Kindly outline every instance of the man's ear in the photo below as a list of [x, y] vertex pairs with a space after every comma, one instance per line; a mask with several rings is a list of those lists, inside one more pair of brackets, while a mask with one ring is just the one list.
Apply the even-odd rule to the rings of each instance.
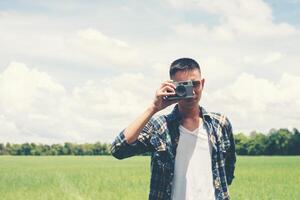
[[204, 87], [205, 79], [204, 78], [201, 80], [202, 90]]

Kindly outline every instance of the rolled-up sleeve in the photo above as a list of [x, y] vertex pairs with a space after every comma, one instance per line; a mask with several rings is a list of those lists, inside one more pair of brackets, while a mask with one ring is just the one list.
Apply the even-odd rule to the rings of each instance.
[[153, 128], [152, 117], [142, 130], [137, 139], [137, 140], [132, 143], [127, 143], [124, 133], [125, 129], [122, 130], [116, 137], [112, 143], [110, 149], [111, 153], [114, 157], [118, 159], [122, 159], [141, 154], [152, 150], [152, 147], [150, 143], [150, 139], [152, 134]]
[[227, 151], [225, 160], [225, 164], [226, 176], [228, 185], [230, 185], [235, 177], [234, 175], [236, 159], [236, 156], [235, 143], [232, 128], [232, 126], [228, 118], [227, 120], [226, 127], [227, 133], [230, 143], [230, 147]]

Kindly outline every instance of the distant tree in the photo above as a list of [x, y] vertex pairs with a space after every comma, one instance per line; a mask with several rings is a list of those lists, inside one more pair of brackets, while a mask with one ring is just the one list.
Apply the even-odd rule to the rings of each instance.
[[102, 155], [109, 155], [110, 153], [109, 147], [105, 142], [103, 145], [103, 151]]
[[54, 144], [52, 145], [51, 146], [51, 151], [52, 149], [51, 154], [54, 155], [63, 155], [63, 146], [60, 144]]
[[[300, 135], [299, 131], [295, 127], [293, 130], [283, 129], [271, 129], [268, 134], [265, 134], [254, 131], [247, 136], [242, 133], [234, 134], [234, 138], [236, 147], [236, 153], [239, 155], [300, 155]], [[31, 143], [15, 144], [6, 143], [6, 145], [0, 142], [0, 155], [6, 155], [4, 154], [13, 155], [109, 155], [111, 154], [110, 150], [111, 144], [97, 142], [93, 144], [88, 143], [80, 144], [67, 142], [63, 144], [51, 144], [53, 145]], [[148, 156], [151, 155], [151, 152], [147, 152], [140, 155]]]
[[295, 127], [292, 132], [292, 134], [288, 147], [288, 154], [291, 155], [300, 155], [300, 134], [299, 132]]
[[239, 133], [235, 135], [234, 136], [235, 143], [236, 149], [236, 153], [239, 155], [247, 155], [248, 153], [248, 139], [243, 133]]
[[36, 155], [36, 156], [44, 154], [42, 152], [43, 148], [43, 145], [40, 144], [38, 145], [34, 143], [31, 143], [32, 148], [31, 151], [31, 155]]
[[250, 136], [248, 140], [247, 150], [247, 154], [250, 155], [264, 155], [266, 152], [266, 150], [267, 136], [261, 133], [253, 132], [249, 134], [251, 135]]
[[22, 155], [21, 145], [19, 144], [11, 144], [13, 145], [9, 145], [9, 154], [12, 155]]
[[6, 149], [4, 144], [2, 143], [0, 143], [0, 155], [5, 155], [6, 153]]
[[84, 155], [83, 149], [81, 145], [79, 145], [73, 144], [73, 149], [74, 147], [73, 154], [76, 155]]
[[86, 155], [93, 155], [93, 144], [89, 144], [87, 143], [82, 145], [83, 150], [83, 154]]
[[266, 153], [269, 155], [287, 155], [288, 151], [288, 146], [290, 138], [291, 140], [291, 135], [288, 129], [278, 129], [280, 130], [271, 129], [269, 133], [268, 138], [266, 150]]
[[51, 155], [51, 151], [49, 150], [51, 150], [51, 146], [46, 144], [45, 145], [41, 145], [41, 155]]
[[93, 146], [93, 155], [102, 155], [102, 146], [101, 142], [96, 142]]
[[63, 150], [64, 155], [75, 155], [75, 149], [73, 144], [68, 142], [67, 141], [64, 145]]
[[20, 151], [21, 155], [31, 155], [31, 149], [32, 149], [30, 144], [29, 143], [25, 143], [21, 145], [21, 147]]

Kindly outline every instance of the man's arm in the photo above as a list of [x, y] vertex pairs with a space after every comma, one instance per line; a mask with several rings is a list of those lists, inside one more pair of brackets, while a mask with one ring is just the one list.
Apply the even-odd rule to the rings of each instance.
[[230, 147], [227, 151], [225, 159], [225, 164], [226, 176], [228, 185], [231, 185], [232, 181], [233, 180], [235, 176], [234, 175], [236, 159], [235, 143], [232, 128], [232, 126], [230, 122], [227, 117], [227, 124], [226, 128], [228, 137], [230, 141]]
[[113, 142], [110, 150], [112, 154], [115, 158], [120, 159], [126, 158], [131, 156], [143, 153], [147, 151], [151, 150], [150, 140], [152, 133], [153, 129], [152, 116], [157, 112], [161, 110], [174, 103], [178, 102], [178, 100], [168, 101], [164, 97], [168, 95], [175, 95], [175, 86], [170, 79], [161, 84], [160, 88], [156, 91], [155, 98], [152, 104], [135, 120], [124, 130], [117, 136]]
[[151, 107], [149, 107], [145, 112], [134, 121], [124, 130], [117, 136], [113, 142], [110, 150], [113, 156], [118, 159], [122, 159], [143, 153], [151, 150], [151, 146], [150, 143], [149, 143], [153, 128], [151, 117], [155, 114], [155, 110]]

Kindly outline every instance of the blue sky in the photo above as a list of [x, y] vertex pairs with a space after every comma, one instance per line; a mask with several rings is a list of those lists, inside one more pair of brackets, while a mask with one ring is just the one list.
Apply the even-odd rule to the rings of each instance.
[[[193, 57], [200, 63], [206, 83], [204, 94], [200, 103], [209, 111], [225, 113], [231, 120], [235, 131], [248, 133], [255, 130], [267, 133], [272, 128], [299, 128], [300, 108], [300, 98], [298, 82], [300, 81], [299, 59], [300, 45], [299, 32], [300, 4], [299, 0], [278, 1], [244, 0], [216, 1], [201, 0], [127, 1], [76, 1], [20, 1], [0, 1], [0, 4], [0, 92], [0, 142], [38, 142], [49, 143], [70, 141], [75, 142], [89, 142], [100, 141], [109, 142], [152, 102], [156, 88], [168, 77], [168, 67], [173, 60], [180, 57]], [[158, 114], [168, 113], [172, 107], [170, 107]]]

